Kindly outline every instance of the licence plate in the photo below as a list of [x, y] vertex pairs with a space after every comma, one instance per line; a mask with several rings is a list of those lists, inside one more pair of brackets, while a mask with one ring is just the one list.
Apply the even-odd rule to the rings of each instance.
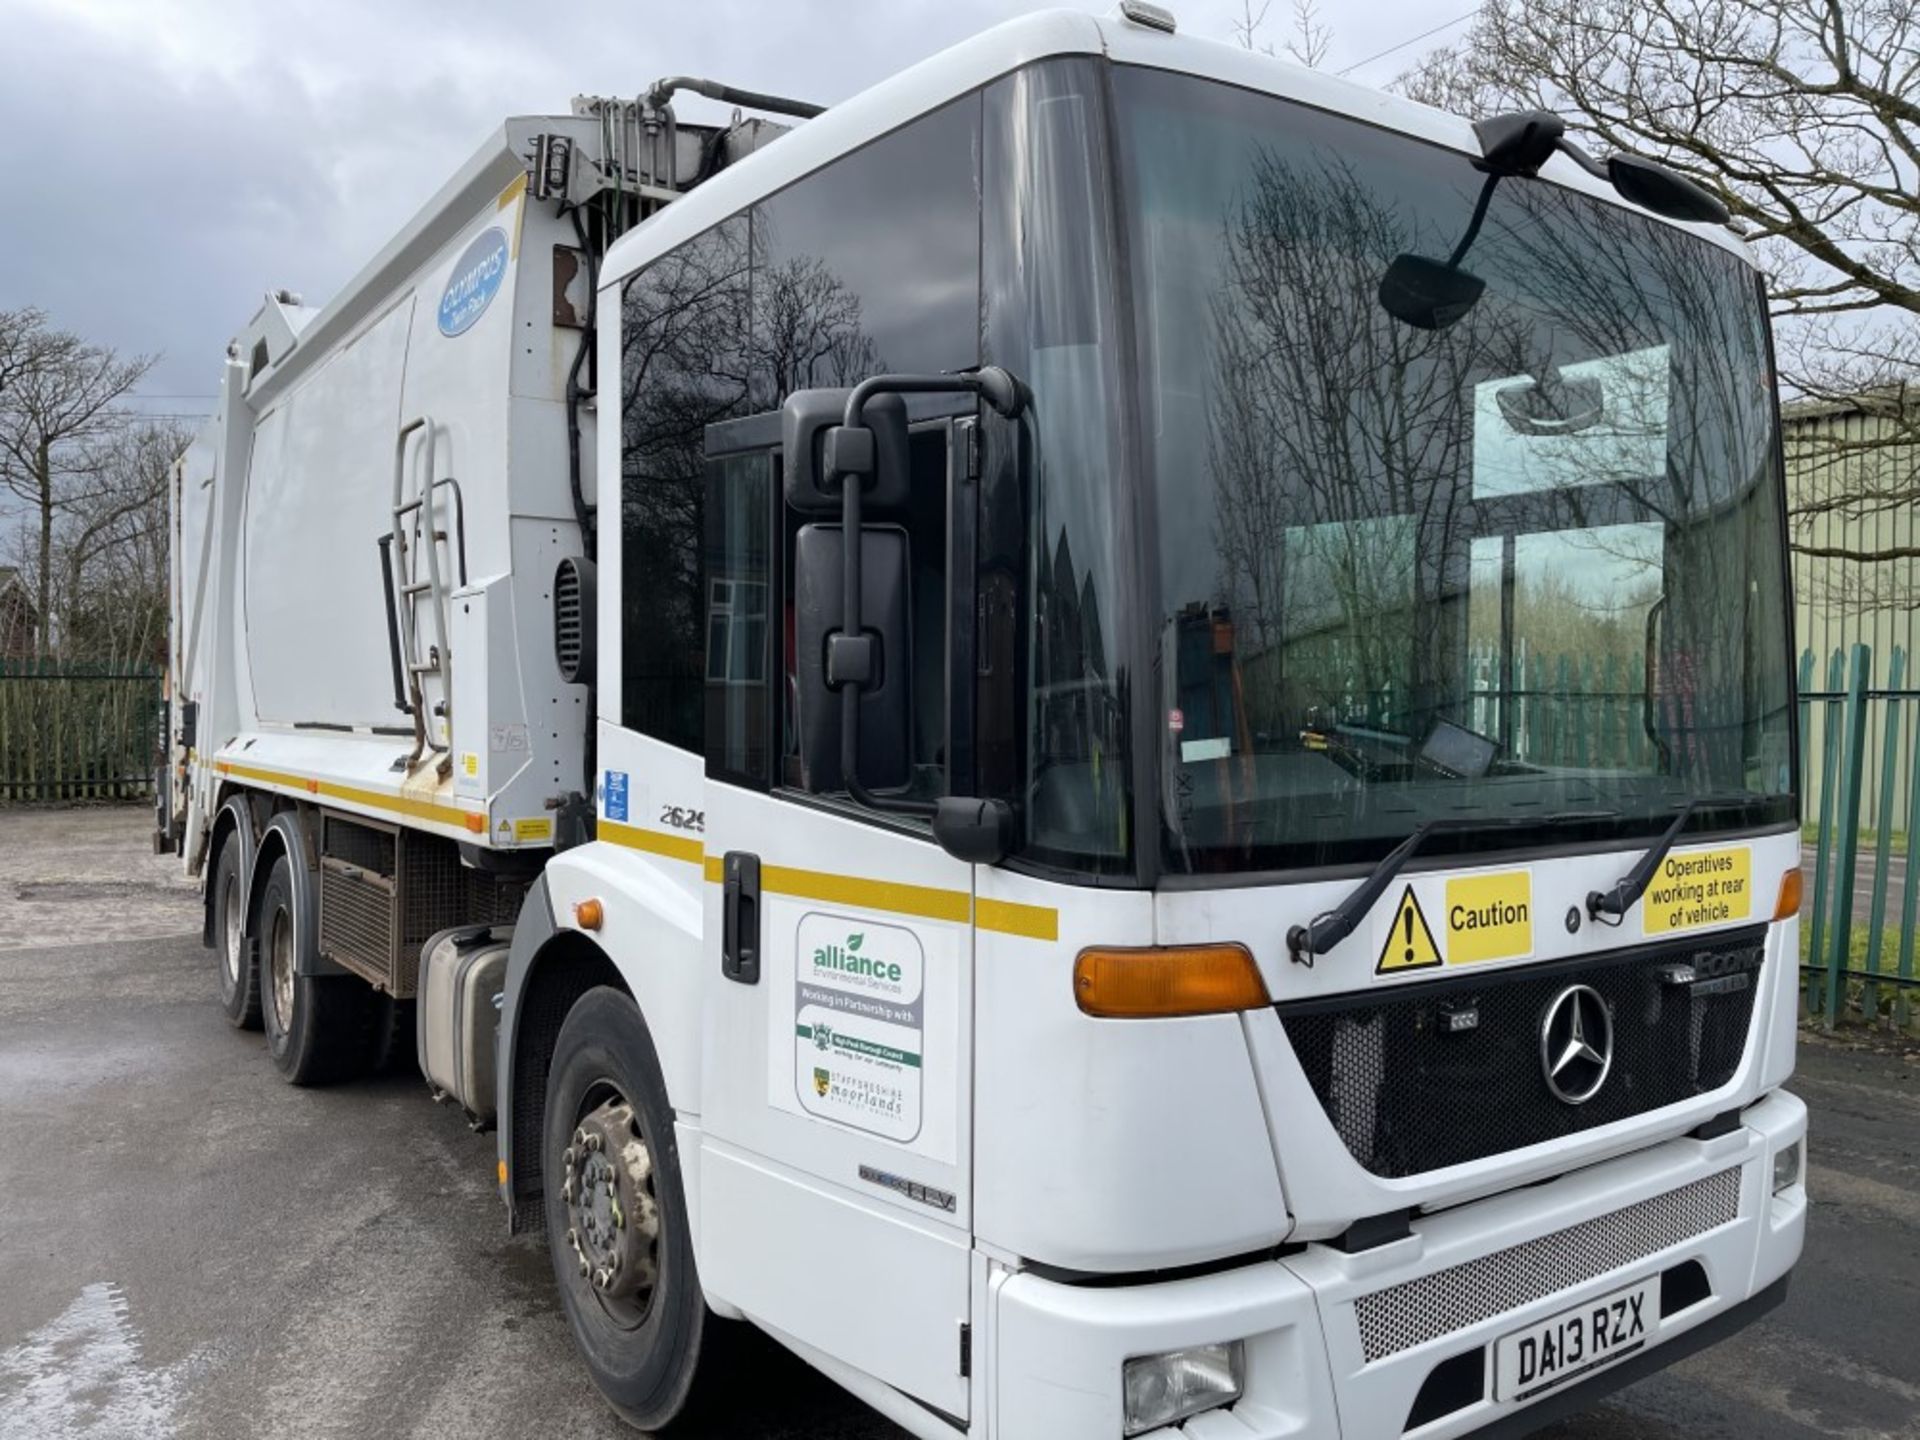
[[1498, 1340], [1496, 1354], [1496, 1395], [1502, 1401], [1527, 1399], [1643, 1347], [1652, 1335], [1658, 1316], [1660, 1280], [1655, 1277], [1595, 1299]]

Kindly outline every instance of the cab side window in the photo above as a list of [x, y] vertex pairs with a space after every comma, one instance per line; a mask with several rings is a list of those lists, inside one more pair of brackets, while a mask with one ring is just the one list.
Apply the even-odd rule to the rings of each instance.
[[744, 414], [748, 398], [749, 252], [747, 218], [731, 218], [652, 263], [625, 286], [622, 322], [622, 676], [621, 717], [625, 727], [695, 752], [703, 749], [709, 620], [714, 598], [703, 578], [706, 426]]
[[977, 94], [947, 105], [798, 181], [753, 207], [753, 411], [773, 410], [794, 389], [849, 386], [883, 371], [937, 371], [974, 366], [979, 358], [979, 247], [978, 150], [980, 99]]
[[771, 776], [770, 736], [774, 627], [769, 601], [777, 457], [771, 450], [716, 457], [708, 464], [704, 592], [706, 609], [705, 732], [708, 775], [764, 789]]

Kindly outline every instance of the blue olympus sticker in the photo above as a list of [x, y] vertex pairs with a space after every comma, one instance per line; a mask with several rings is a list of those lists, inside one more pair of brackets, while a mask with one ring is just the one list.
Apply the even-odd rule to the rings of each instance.
[[477, 323], [498, 291], [506, 273], [509, 255], [509, 242], [504, 230], [496, 226], [488, 229], [475, 238], [456, 263], [439, 303], [438, 326], [443, 335], [456, 338]]
[[608, 770], [605, 774], [604, 807], [606, 818], [616, 822], [625, 822], [628, 818], [629, 773]]

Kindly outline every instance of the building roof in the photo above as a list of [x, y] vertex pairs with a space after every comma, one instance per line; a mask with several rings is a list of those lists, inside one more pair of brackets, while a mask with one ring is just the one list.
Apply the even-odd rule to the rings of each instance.
[[1782, 421], [1788, 423], [1821, 419], [1839, 415], [1864, 414], [1888, 415], [1910, 407], [1920, 408], [1920, 384], [1895, 382], [1867, 388], [1857, 394], [1843, 397], [1805, 397], [1783, 402], [1781, 409]]

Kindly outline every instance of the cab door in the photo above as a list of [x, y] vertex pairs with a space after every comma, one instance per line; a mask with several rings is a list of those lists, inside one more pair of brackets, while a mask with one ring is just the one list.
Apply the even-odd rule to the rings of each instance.
[[[705, 1015], [699, 1254], [706, 1290], [782, 1334], [825, 1351], [956, 1418], [969, 1413], [962, 1330], [969, 1320], [972, 1003], [972, 868], [941, 851], [925, 826], [860, 809], [809, 774], [796, 742], [798, 637], [793, 600], [796, 547], [833, 542], [834, 516], [796, 513], [782, 495], [777, 412], [708, 428], [704, 571], [707, 608]], [[951, 653], [971, 653], [971, 482], [952, 456], [966, 453], [965, 423], [942, 417], [916, 426], [912, 441], [914, 500], [900, 511], [872, 516], [877, 545], [905, 549], [909, 653], [884, 656], [912, 711], [911, 785], [939, 794], [956, 744]]]

